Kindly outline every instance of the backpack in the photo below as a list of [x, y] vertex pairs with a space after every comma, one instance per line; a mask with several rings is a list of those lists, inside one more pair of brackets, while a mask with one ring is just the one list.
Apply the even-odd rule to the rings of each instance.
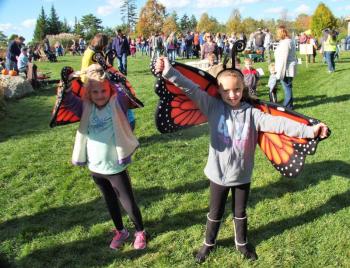
[[157, 38], [156, 36], [156, 48], [161, 49], [163, 49], [163, 41], [161, 37], [162, 36], [158, 36]]

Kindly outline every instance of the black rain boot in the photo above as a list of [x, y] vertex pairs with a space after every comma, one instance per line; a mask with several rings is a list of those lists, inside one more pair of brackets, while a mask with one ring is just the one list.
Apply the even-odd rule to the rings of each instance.
[[218, 232], [220, 227], [221, 221], [222, 220], [214, 220], [209, 218], [209, 212], [207, 215], [206, 234], [206, 236], [202, 246], [197, 253], [195, 257], [197, 263], [203, 263], [209, 255], [212, 250], [214, 249]]
[[235, 245], [237, 250], [242, 253], [245, 258], [252, 260], [252, 261], [257, 260], [258, 257], [253, 246], [249, 244], [248, 245], [247, 234], [247, 217], [242, 218], [238, 218], [234, 217], [234, 221], [235, 241]]

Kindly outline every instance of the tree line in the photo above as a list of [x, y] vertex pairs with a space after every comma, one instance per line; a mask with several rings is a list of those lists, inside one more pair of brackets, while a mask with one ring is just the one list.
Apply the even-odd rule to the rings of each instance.
[[194, 14], [189, 15], [185, 14], [180, 18], [176, 12], [167, 13], [165, 6], [156, 0], [148, 0], [141, 9], [138, 18], [137, 16], [135, 0], [123, 0], [120, 10], [122, 17], [122, 24], [111, 27], [102, 27], [102, 20], [91, 14], [84, 15], [79, 19], [75, 18], [74, 25], [70, 26], [65, 18], [61, 22], [53, 4], [47, 16], [43, 7], [42, 8], [35, 26], [33, 41], [40, 41], [44, 39], [46, 35], [55, 35], [61, 33], [71, 33], [89, 40], [98, 32], [102, 32], [110, 36], [114, 35], [117, 28], [121, 28], [125, 33], [133, 36], [140, 35], [147, 37], [156, 32], [162, 32], [168, 35], [172, 32], [185, 32], [189, 31], [210, 32], [221, 32], [230, 34], [234, 32], [252, 33], [258, 28], [268, 28], [273, 31], [277, 26], [282, 24], [287, 26], [292, 31], [299, 33], [311, 29], [313, 33], [316, 37], [320, 37], [324, 28], [337, 28], [342, 34], [346, 35], [347, 24], [344, 18], [336, 18], [328, 7], [324, 3], [320, 3], [312, 15], [300, 14], [293, 20], [288, 20], [288, 10], [283, 10], [280, 15], [280, 19], [266, 19], [257, 20], [251, 17], [243, 18], [238, 9], [234, 9], [226, 23], [221, 23], [214, 17], [210, 16], [206, 13], [201, 14], [198, 22]]

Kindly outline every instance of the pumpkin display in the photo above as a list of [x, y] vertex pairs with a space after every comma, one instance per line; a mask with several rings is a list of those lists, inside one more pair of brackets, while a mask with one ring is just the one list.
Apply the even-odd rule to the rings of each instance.
[[0, 72], [4, 75], [8, 75], [8, 70], [6, 69], [4, 69]]
[[9, 73], [10, 76], [16, 76], [17, 75], [17, 71], [13, 70], [10, 70]]

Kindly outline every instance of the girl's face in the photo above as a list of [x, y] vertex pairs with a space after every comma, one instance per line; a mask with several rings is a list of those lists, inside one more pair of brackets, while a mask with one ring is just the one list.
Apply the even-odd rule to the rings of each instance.
[[226, 76], [222, 78], [221, 78], [219, 82], [220, 83], [219, 90], [222, 100], [231, 106], [236, 109], [240, 107], [240, 102], [242, 98], [243, 94], [243, 88], [244, 88], [242, 80], [236, 77], [230, 76]]
[[90, 89], [90, 93], [91, 101], [99, 108], [103, 108], [108, 102], [111, 96], [109, 87], [107, 83], [106, 82], [104, 83], [97, 83], [100, 85], [92, 88], [94, 89]]

